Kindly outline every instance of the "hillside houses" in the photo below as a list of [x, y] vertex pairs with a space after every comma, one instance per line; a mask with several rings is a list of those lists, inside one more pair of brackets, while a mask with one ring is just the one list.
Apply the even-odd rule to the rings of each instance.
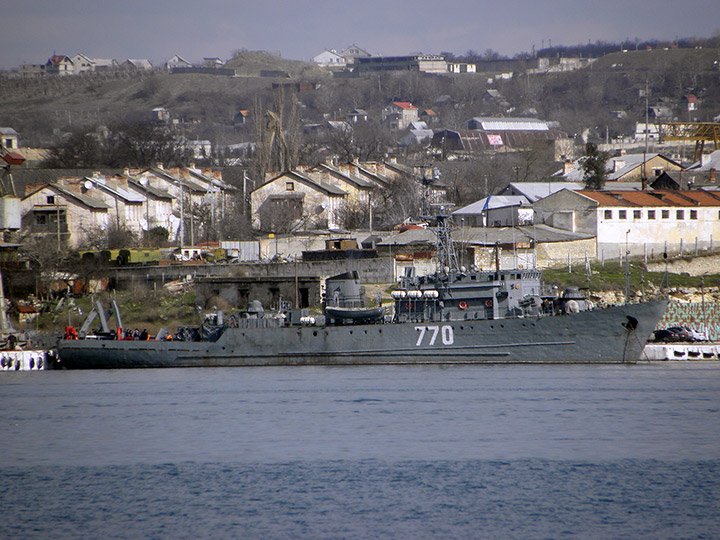
[[[111, 228], [125, 230], [139, 238], [153, 228], [161, 227], [167, 230], [171, 240], [193, 243], [195, 233], [202, 227], [213, 227], [217, 221], [224, 218], [226, 210], [226, 197], [236, 189], [224, 182], [218, 172], [191, 167], [167, 169], [157, 167], [145, 169], [125, 169], [122, 174], [106, 175], [99, 172], [77, 177], [63, 177], [51, 183], [27, 184], [20, 202], [22, 230], [31, 235], [57, 235], [72, 248], [80, 247], [90, 238]], [[207, 223], [193, 223], [193, 210], [204, 207]]]
[[[659, 153], [650, 153], [646, 154], [640, 153], [628, 153], [620, 156], [612, 157], [606, 162], [607, 182], [639, 182], [644, 178], [653, 180], [664, 172], [678, 172], [682, 170], [682, 165]], [[567, 168], [557, 172], [554, 176], [570, 182], [579, 182], [583, 180], [584, 173], [581, 167], [582, 157]]]
[[45, 63], [35, 64], [21, 64], [18, 68], [18, 74], [29, 77], [46, 75], [53, 76], [63, 76], [78, 75], [86, 73], [106, 71], [123, 67], [127, 68], [148, 70], [152, 68], [152, 64], [147, 59], [128, 59], [121, 63], [114, 59], [108, 59], [92, 58], [82, 52], [71, 56], [53, 54]]
[[251, 193], [250, 199], [253, 227], [264, 231], [308, 229], [313, 227], [336, 229], [341, 227], [344, 216], [353, 211], [367, 211], [372, 222], [373, 197], [390, 188], [395, 182], [406, 181], [408, 189], [416, 190], [420, 188], [419, 178], [414, 172], [391, 162], [353, 162], [341, 164], [328, 162], [314, 167], [301, 167], [280, 173], [270, 174], [266, 181]]

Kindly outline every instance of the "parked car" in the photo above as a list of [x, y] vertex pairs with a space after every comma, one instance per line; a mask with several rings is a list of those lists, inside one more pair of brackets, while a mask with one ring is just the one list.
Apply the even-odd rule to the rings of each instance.
[[683, 327], [691, 336], [693, 341], [708, 341], [708, 339], [705, 333], [696, 330], [686, 326]]
[[679, 327], [670, 327], [666, 329], [658, 330], [654, 332], [654, 340], [657, 342], [688, 342], [707, 341], [707, 336], [703, 333], [686, 326], [681, 326]]
[[698, 332], [693, 331], [687, 327], [669, 327], [669, 328], [657, 330], [654, 333], [654, 341], [659, 342], [690, 342], [706, 340], [704, 335]]
[[663, 342], [665, 343], [681, 341], [683, 340], [682, 336], [668, 328], [669, 329], [663, 329], [655, 330], [654, 333], [653, 341], [658, 342]]

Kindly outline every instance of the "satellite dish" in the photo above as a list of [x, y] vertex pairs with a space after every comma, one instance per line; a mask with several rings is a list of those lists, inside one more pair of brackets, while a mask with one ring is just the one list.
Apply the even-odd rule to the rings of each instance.
[[327, 207], [327, 203], [325, 202], [320, 203], [315, 209], [315, 214], [318, 215], [322, 213], [326, 208]]
[[87, 191], [88, 190], [92, 189], [93, 185], [93, 184], [90, 180], [86, 180], [84, 183], [84, 187]]
[[148, 184], [148, 178], [145, 176], [144, 176], [140, 178], [139, 181], [142, 184], [140, 185], [147, 186]]

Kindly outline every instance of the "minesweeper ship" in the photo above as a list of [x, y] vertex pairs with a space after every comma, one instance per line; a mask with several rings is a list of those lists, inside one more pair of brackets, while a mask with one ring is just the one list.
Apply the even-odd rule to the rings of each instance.
[[265, 311], [258, 301], [251, 302], [247, 310], [227, 316], [217, 312], [199, 327], [180, 327], [171, 339], [139, 340], [118, 339], [115, 333], [59, 340], [57, 367], [72, 369], [176, 367], [407, 364], [560, 363], [634, 363], [640, 359], [645, 344], [667, 308], [667, 300], [652, 301], [597, 308], [579, 294], [577, 288], [566, 289], [560, 297], [544, 293], [541, 270], [533, 269], [500, 269], [498, 252], [493, 270], [458, 267], [446, 219], [438, 217], [438, 267], [432, 275], [416, 276], [413, 268], [408, 268], [393, 292], [390, 313], [382, 305], [364, 306], [358, 275], [352, 271], [327, 279], [322, 316], [312, 317], [305, 309], [286, 312]]

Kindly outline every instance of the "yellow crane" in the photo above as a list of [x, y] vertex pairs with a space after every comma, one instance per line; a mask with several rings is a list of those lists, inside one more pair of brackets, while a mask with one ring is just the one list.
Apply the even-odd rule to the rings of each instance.
[[693, 162], [697, 161], [701, 155], [706, 141], [713, 141], [715, 150], [720, 149], [720, 123], [708, 122], [669, 122], [657, 124], [659, 137], [660, 141], [695, 141], [696, 143], [693, 158]]

